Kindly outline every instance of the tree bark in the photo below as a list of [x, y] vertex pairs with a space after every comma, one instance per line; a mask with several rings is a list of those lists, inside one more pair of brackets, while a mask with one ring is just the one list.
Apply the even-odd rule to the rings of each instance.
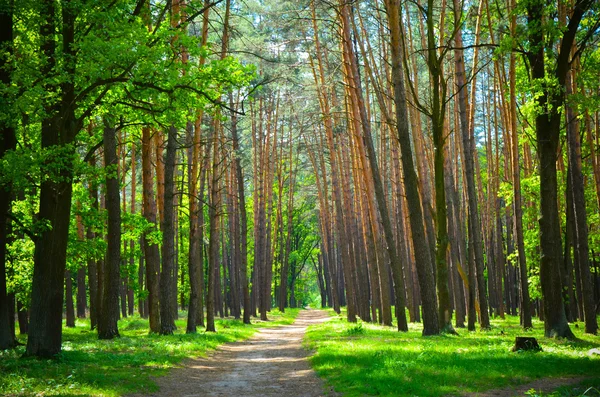
[[116, 152], [117, 144], [115, 128], [108, 124], [109, 122], [105, 120], [105, 126], [103, 131], [105, 167], [106, 171], [106, 208], [108, 213], [107, 232], [107, 244], [103, 288], [103, 298], [98, 321], [98, 333], [99, 339], [112, 339], [119, 336], [118, 326], [119, 314], [119, 296], [121, 280], [120, 273], [121, 247], [121, 217], [118, 164], [118, 158]]
[[412, 237], [422, 304], [423, 322], [423, 335], [430, 335], [439, 334], [438, 309], [435, 292], [435, 281], [433, 273], [433, 266], [423, 224], [423, 214], [418, 189], [418, 181], [414, 166], [408, 123], [408, 113], [404, 82], [404, 77], [401, 62], [403, 55], [401, 44], [400, 21], [400, 6], [398, 0], [386, 0], [385, 4], [387, 12], [390, 31], [392, 62], [392, 78], [394, 89], [394, 100], [396, 108], [396, 128], [401, 150], [402, 166], [403, 168]]
[[[516, 98], [516, 66], [515, 68], [516, 55], [511, 52], [509, 75], [510, 99], [510, 135], [512, 150], [512, 157], [513, 199], [515, 226], [515, 235], [517, 242], [517, 247], [519, 266], [520, 281], [519, 285], [520, 299], [520, 321], [524, 329], [532, 328], [531, 307], [529, 293], [527, 264], [526, 260], [522, 219], [523, 217], [520, 176], [520, 167], [517, 125]], [[511, 16], [511, 31], [513, 35], [516, 34], [516, 14]], [[515, 0], [511, 0], [511, 5], [514, 10], [516, 6]]]
[[[200, 289], [200, 274], [203, 270], [203, 266], [200, 262], [199, 250], [202, 249], [201, 242], [198, 237], [198, 211], [202, 210], [197, 197], [197, 189], [199, 172], [200, 152], [200, 125], [198, 124], [193, 128], [194, 132], [191, 138], [188, 142], [192, 144], [188, 151], [188, 181], [189, 203], [189, 240], [188, 263], [188, 271], [190, 287], [190, 292], [186, 333], [196, 333], [197, 319]], [[191, 134], [191, 128], [188, 128], [188, 134]]]
[[[56, 92], [58, 101], [44, 104], [46, 117], [41, 121], [41, 149], [48, 149], [54, 154], [47, 159], [48, 163], [61, 164], [58, 174], [45, 179], [42, 183], [40, 190], [39, 219], [45, 220], [50, 227], [41, 232], [35, 241], [34, 266], [32, 289], [30, 332], [25, 355], [51, 358], [60, 352], [62, 335], [62, 312], [64, 293], [64, 276], [70, 219], [72, 188], [73, 168], [75, 149], [72, 144], [80, 127], [76, 120], [73, 106], [75, 97], [74, 80], [76, 55], [74, 51], [75, 22], [74, 7], [62, 7], [62, 42], [61, 47], [66, 60], [62, 66], [65, 74], [72, 77], [64, 81], [59, 88], [48, 84], [45, 88], [48, 93]], [[58, 18], [54, 1], [46, 0], [40, 3], [40, 15], [41, 25], [40, 32], [41, 44], [40, 53], [46, 62], [41, 72], [43, 76], [51, 76], [56, 65], [56, 55], [57, 44], [55, 40], [56, 22]]]
[[163, 216], [162, 229], [163, 233], [162, 250], [162, 266], [160, 280], [160, 317], [161, 321], [160, 334], [167, 335], [173, 334], [176, 328], [175, 322], [176, 316], [177, 306], [172, 303], [176, 300], [173, 285], [177, 280], [174, 274], [175, 268], [175, 207], [176, 203], [175, 196], [175, 172], [177, 148], [177, 129], [173, 126], [169, 127], [167, 142], [166, 153], [164, 161], [164, 181]]
[[312, 11], [316, 52], [318, 63], [318, 78], [316, 72], [314, 77], [319, 90], [320, 107], [324, 120], [324, 125], [330, 165], [333, 189], [332, 193], [335, 209], [335, 218], [334, 222], [336, 230], [337, 245], [340, 255], [343, 279], [340, 274], [340, 282], [337, 284], [340, 289], [340, 300], [344, 301], [343, 290], [342, 288], [345, 284], [347, 311], [347, 320], [350, 322], [356, 322], [356, 308], [354, 302], [354, 290], [352, 279], [348, 236], [346, 231], [344, 214], [342, 189], [340, 185], [340, 175], [333, 129], [334, 128], [330, 103], [327, 92], [326, 83], [318, 33], [315, 7], [314, 0], [311, 4]]
[[[574, 247], [578, 252], [579, 259], [576, 264], [579, 268], [583, 299], [583, 311], [585, 323], [585, 332], [591, 334], [597, 334], [598, 327], [590, 268], [587, 218], [584, 187], [584, 178], [582, 172], [580, 126], [574, 106], [567, 104], [566, 111], [569, 170], [571, 178], [571, 191], [573, 203], [575, 225], [574, 230]], [[571, 95], [575, 91], [573, 87], [575, 83], [574, 78], [575, 71], [571, 70], [567, 75], [566, 88], [566, 94]]]
[[[15, 346], [15, 341], [12, 330], [10, 329], [9, 312], [9, 307], [10, 303], [7, 295], [6, 264], [8, 224], [8, 214], [11, 208], [12, 196], [12, 191], [11, 186], [0, 186], [0, 350], [11, 348]], [[0, 48], [8, 50], [8, 54], [12, 54], [13, 34], [13, 16], [12, 3], [7, 7], [0, 7]], [[0, 161], [4, 157], [7, 152], [16, 149], [16, 139], [14, 127], [7, 120], [0, 124]], [[4, 57], [0, 57], [0, 83], [9, 87], [11, 81], [10, 70], [5, 62]], [[4, 101], [8, 102], [8, 98], [0, 97]]]
[[142, 132], [142, 171], [143, 193], [143, 215], [147, 222], [155, 228], [146, 231], [143, 237], [143, 239], [146, 273], [146, 286], [149, 293], [148, 298], [148, 305], [149, 325], [151, 333], [160, 333], [159, 287], [160, 255], [158, 244], [150, 233], [156, 230], [156, 203], [154, 197], [153, 181], [151, 160], [152, 156], [152, 147], [149, 127], [143, 127]]
[[[405, 290], [402, 266], [396, 247], [387, 204], [373, 142], [369, 119], [365, 107], [360, 88], [359, 72], [351, 42], [350, 25], [348, 5], [342, 4], [341, 9], [342, 27], [344, 31], [343, 42], [347, 56], [348, 72], [356, 103], [357, 115], [360, 119], [363, 134], [362, 138], [369, 164], [377, 205], [383, 226], [384, 234], [393, 275], [396, 297], [396, 309], [399, 331], [408, 331], [405, 309]], [[364, 169], [368, 165], [363, 164]]]
[[[65, 290], [66, 322], [66, 327], [73, 328], [75, 327], [75, 311], [73, 297], [73, 282], [70, 270], [65, 270]], [[12, 320], [14, 323], [14, 318]]]
[[218, 140], [219, 136], [216, 130], [211, 143], [213, 146], [211, 178], [210, 189], [210, 198], [208, 216], [209, 214], [209, 237], [208, 260], [208, 279], [206, 308], [207, 312], [206, 327], [206, 332], [216, 332], [214, 317], [215, 315], [215, 303], [216, 273], [218, 269], [219, 253], [219, 236], [218, 229], [220, 200], [219, 199], [219, 175]]
[[241, 151], [237, 128], [237, 115], [233, 111], [231, 115], [232, 120], [231, 129], [233, 147], [235, 159], [235, 170], [237, 193], [238, 208], [240, 221], [240, 228], [241, 260], [240, 266], [243, 300], [243, 322], [250, 325], [250, 316], [251, 310], [247, 268], [247, 249], [248, 244], [247, 239], [247, 217], [244, 181], [241, 163]]
[[[558, 207], [557, 186], [557, 171], [556, 167], [561, 121], [560, 110], [564, 102], [564, 92], [557, 90], [551, 90], [546, 87], [537, 97], [537, 104], [542, 111], [535, 117], [535, 127], [540, 169], [540, 202], [541, 216], [539, 220], [541, 249], [540, 274], [543, 302], [545, 333], [546, 337], [557, 337], [574, 338], [567, 321], [562, 298], [560, 268], [562, 244]], [[538, 25], [543, 19], [544, 7], [539, 3], [529, 3], [527, 9], [527, 24], [529, 28], [529, 39], [532, 51], [527, 54], [530, 67], [530, 76], [533, 81], [546, 81], [546, 44], [545, 30]], [[592, 5], [592, 0], [578, 0], [573, 7], [573, 13], [563, 34], [554, 72], [559, 89], [564, 89], [568, 70], [569, 56], [580, 22], [585, 12]]]
[[[465, 79], [465, 71], [464, 58], [462, 50], [455, 50], [456, 84], [458, 89], [460, 122], [463, 148], [463, 158], [464, 170], [468, 202], [469, 228], [469, 244], [473, 244], [477, 287], [480, 309], [480, 328], [485, 329], [490, 328], [488, 309], [488, 304], [485, 281], [483, 272], [484, 266], [484, 257], [482, 247], [483, 243], [481, 233], [481, 224], [478, 209], [478, 201], [475, 177], [475, 171], [473, 158], [477, 155], [474, 143], [474, 139], [471, 135], [469, 129], [469, 124], [467, 120], [467, 111], [468, 107], [467, 98], [467, 89]], [[458, 30], [454, 40], [458, 49], [463, 47], [461, 30]], [[476, 285], [470, 285], [470, 288], [476, 288]], [[459, 2], [455, 1], [455, 7]]]

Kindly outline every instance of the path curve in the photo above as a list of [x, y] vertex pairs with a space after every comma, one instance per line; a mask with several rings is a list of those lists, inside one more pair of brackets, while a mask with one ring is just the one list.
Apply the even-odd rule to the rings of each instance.
[[192, 397], [201, 396], [246, 396], [313, 397], [325, 395], [323, 383], [310, 367], [307, 359], [308, 353], [302, 346], [302, 340], [308, 326], [326, 321], [329, 317], [325, 311], [317, 310], [302, 310], [292, 325], [261, 329], [251, 338], [245, 341], [222, 345], [206, 358], [191, 359], [186, 361], [183, 368], [174, 369], [167, 376], [156, 379], [160, 391], [149, 395], [157, 397], [168, 396]]

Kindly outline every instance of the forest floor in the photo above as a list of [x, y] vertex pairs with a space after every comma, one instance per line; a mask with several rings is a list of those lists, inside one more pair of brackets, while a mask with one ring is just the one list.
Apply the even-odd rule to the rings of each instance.
[[[291, 325], [260, 329], [253, 337], [245, 341], [223, 345], [207, 357], [187, 360], [182, 363], [182, 367], [173, 370], [166, 376], [155, 379], [160, 389], [149, 396], [180, 396], [184, 397], [203, 396], [305, 396], [310, 397], [325, 395], [324, 384], [310, 367], [307, 357], [309, 353], [301, 344], [308, 326], [322, 323], [331, 317], [327, 312], [319, 310], [302, 310], [299, 314], [295, 322]], [[141, 393], [130, 397], [144, 396]], [[334, 395], [330, 390], [327, 395]]]
[[[516, 316], [508, 316], [504, 319], [493, 318], [490, 329], [471, 332], [458, 328], [459, 335], [445, 335], [422, 337], [422, 324], [409, 323], [409, 332], [397, 332], [396, 327], [385, 327], [367, 322], [347, 323], [344, 311], [339, 316], [330, 311], [333, 320], [310, 327], [307, 332], [306, 345], [316, 353], [310, 357], [311, 365], [327, 384], [346, 397], [355, 397], [368, 395], [436, 397], [447, 396], [476, 397], [508, 397], [516, 396], [545, 397], [600, 396], [600, 356], [588, 354], [589, 350], [600, 348], [600, 338], [583, 333], [583, 328], [573, 324], [572, 329], [579, 340], [573, 341], [545, 338], [543, 324], [536, 320], [532, 330], [523, 331]], [[543, 350], [539, 352], [511, 352], [516, 336], [536, 337]]]
[[148, 334], [148, 320], [135, 315], [119, 320], [119, 330], [121, 337], [113, 340], [98, 340], [97, 331], [90, 329], [89, 319], [77, 319], [75, 328], [63, 327], [62, 352], [53, 360], [40, 360], [30, 357], [23, 357], [27, 335], [18, 335], [21, 346], [11, 350], [0, 351], [0, 396], [16, 396], [20, 397], [47, 396], [78, 397], [82, 396], [117, 397], [134, 393], [149, 394], [159, 390], [156, 384], [161, 377], [171, 374], [193, 357], [205, 357], [222, 345], [252, 338], [260, 329], [292, 324], [301, 309], [287, 309], [284, 314], [275, 309], [269, 313], [269, 321], [263, 321], [253, 318], [250, 326], [230, 317], [215, 319], [217, 333], [205, 332], [201, 326], [195, 334], [186, 334], [187, 312], [181, 311], [176, 322], [177, 329], [173, 335]]
[[[578, 385], [588, 378], [582, 377], [561, 377], [557, 378], [543, 378], [520, 386], [489, 390], [484, 392], [472, 393], [465, 394], [464, 397], [510, 397], [528, 395], [532, 395], [537, 396], [549, 394], [556, 391], [556, 393], [550, 394], [560, 396], [572, 394], [564, 394], [556, 390], [560, 388], [568, 389], [578, 394], [585, 393], [586, 389], [592, 391], [585, 386]], [[595, 395], [597, 395], [597, 390], [594, 389]]]

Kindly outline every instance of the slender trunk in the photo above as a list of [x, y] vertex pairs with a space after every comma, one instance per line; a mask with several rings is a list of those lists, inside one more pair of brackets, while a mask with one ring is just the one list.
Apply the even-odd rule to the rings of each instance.
[[[594, 300], [590, 268], [587, 219], [584, 186], [584, 179], [582, 171], [581, 156], [581, 141], [579, 127], [580, 126], [575, 109], [567, 103], [566, 110], [568, 152], [569, 160], [569, 170], [571, 178], [571, 191], [573, 202], [575, 227], [574, 228], [575, 244], [574, 248], [578, 251], [579, 260], [576, 264], [579, 268], [581, 280], [583, 300], [583, 311], [585, 323], [585, 332], [591, 334], [596, 334], [598, 326]], [[566, 92], [567, 96], [574, 93], [574, 71], [567, 73]]]
[[313, 1], [311, 4], [312, 11], [316, 52], [318, 63], [318, 78], [316, 73], [314, 77], [319, 89], [319, 97], [321, 112], [323, 116], [326, 139], [330, 164], [333, 189], [333, 198], [335, 209], [335, 223], [337, 242], [336, 246], [341, 254], [337, 259], [341, 259], [342, 274], [340, 274], [340, 282], [338, 283], [340, 300], [344, 301], [343, 290], [345, 284], [347, 311], [347, 320], [350, 322], [356, 322], [356, 309], [354, 301], [354, 289], [352, 281], [351, 264], [348, 235], [346, 231], [342, 189], [340, 185], [340, 175], [338, 161], [336, 155], [333, 119], [332, 113], [327, 91], [323, 63], [318, 34], [315, 6]]
[[187, 151], [188, 153], [188, 178], [189, 206], [189, 240], [188, 263], [188, 271], [190, 287], [190, 291], [187, 322], [186, 333], [196, 333], [197, 319], [200, 288], [200, 273], [203, 269], [200, 259], [199, 251], [202, 247], [198, 235], [198, 213], [202, 208], [198, 205], [199, 201], [197, 197], [198, 172], [200, 157], [200, 124], [194, 126], [188, 125], [188, 144], [191, 144]]
[[[401, 262], [396, 249], [392, 227], [378, 163], [377, 162], [369, 120], [360, 88], [360, 84], [359, 73], [354, 51], [351, 44], [351, 38], [348, 5], [342, 5], [341, 14], [344, 33], [343, 39], [345, 48], [347, 66], [349, 77], [352, 83], [354, 96], [358, 112], [355, 116], [360, 117], [362, 128], [364, 144], [369, 163], [377, 205], [383, 226], [384, 234], [387, 245], [387, 251], [391, 264], [396, 296], [396, 310], [398, 321], [398, 331], [408, 331], [405, 310], [405, 288]], [[363, 168], [366, 168], [366, 164], [363, 164]]]
[[211, 144], [213, 145], [212, 164], [210, 190], [210, 198], [208, 216], [209, 214], [209, 237], [208, 260], [208, 281], [206, 311], [207, 309], [206, 332], [216, 332], [214, 319], [215, 311], [215, 295], [214, 291], [216, 287], [216, 271], [218, 270], [219, 242], [218, 230], [219, 214], [219, 206], [220, 204], [218, 186], [219, 188], [219, 176], [218, 137], [218, 131], [216, 131]]
[[[86, 272], [86, 268], [82, 265], [77, 272], [77, 301], [76, 299], [77, 317], [80, 318], [86, 318], [86, 303], [87, 303], [85, 279]], [[81, 220], [81, 216], [76, 216], [77, 228], [77, 232], [78, 238], [81, 242], [85, 239], [83, 222]]]
[[247, 268], [247, 217], [244, 181], [241, 163], [241, 152], [237, 128], [237, 115], [232, 111], [231, 118], [232, 120], [231, 129], [233, 144], [233, 149], [235, 152], [235, 170], [238, 206], [240, 221], [240, 237], [241, 251], [240, 276], [242, 285], [243, 303], [243, 322], [250, 325], [250, 315], [251, 311], [249, 290]]
[[[65, 290], [66, 322], [66, 327], [73, 328], [75, 327], [75, 313], [73, 297], [73, 282], [70, 270], [65, 270]], [[14, 317], [10, 320], [14, 322]], [[14, 314], [14, 307], [13, 309], [13, 316]], [[14, 300], [13, 302], [14, 306]]]
[[[510, 94], [510, 106], [511, 134], [512, 158], [513, 200], [515, 227], [515, 234], [517, 246], [520, 280], [519, 286], [520, 298], [520, 318], [521, 326], [526, 329], [532, 328], [531, 307], [529, 293], [528, 276], [524, 240], [523, 225], [522, 221], [523, 217], [520, 176], [520, 167], [517, 125], [516, 98], [516, 55], [512, 52], [510, 60], [509, 78]], [[516, 33], [516, 15], [511, 16], [511, 32]], [[512, 8], [516, 7], [515, 0], [511, 0]]]
[[423, 322], [423, 335], [430, 335], [439, 334], [438, 310], [435, 292], [435, 282], [432, 263], [423, 223], [423, 214], [418, 189], [418, 181], [414, 165], [408, 125], [408, 113], [404, 82], [404, 77], [401, 62], [403, 52], [401, 47], [400, 14], [400, 5], [398, 0], [386, 0], [385, 4], [388, 16], [388, 21], [390, 32], [392, 59], [392, 76], [394, 88], [394, 100], [396, 108], [396, 127], [401, 150], [402, 165], [404, 176], [412, 237], [422, 304]]
[[[473, 284], [469, 287], [473, 289], [477, 288], [480, 310], [480, 328], [485, 329], [490, 328], [489, 319], [486, 288], [483, 271], [484, 267], [484, 257], [482, 247], [483, 243], [481, 233], [481, 225], [478, 210], [478, 199], [475, 178], [475, 169], [473, 157], [477, 155], [475, 148], [474, 139], [469, 132], [469, 124], [467, 118], [467, 111], [468, 107], [467, 98], [467, 89], [465, 79], [465, 73], [464, 58], [462, 50], [455, 50], [456, 83], [458, 91], [459, 101], [459, 108], [461, 132], [464, 156], [463, 157], [464, 173], [466, 178], [465, 182], [467, 193], [467, 201], [469, 221], [469, 244], [473, 244], [476, 279], [477, 287]], [[463, 48], [461, 31], [459, 30], [455, 37], [456, 47]]]
[[[91, 256], [87, 258], [87, 267], [89, 291], [90, 300], [89, 301], [89, 310], [91, 330], [96, 329], [100, 303], [98, 270], [99, 262], [95, 257]], [[91, 201], [91, 206], [93, 210], [99, 212], [98, 188], [97, 181], [93, 177], [88, 182], [88, 190]], [[87, 240], [93, 240], [97, 237], [93, 227], [92, 226], [88, 226], [86, 233]], [[92, 155], [89, 161], [89, 167], [96, 168], [96, 156]], [[88, 135], [93, 136], [93, 125], [90, 120], [87, 127]]]
[[152, 150], [150, 131], [149, 127], [143, 127], [142, 132], [142, 170], [143, 192], [143, 213], [144, 217], [151, 227], [144, 235], [143, 239], [146, 274], [146, 285], [148, 292], [148, 310], [150, 333], [160, 333], [159, 290], [160, 255], [159, 246], [150, 232], [156, 231], [156, 203], [154, 197], [153, 179], [151, 162]]

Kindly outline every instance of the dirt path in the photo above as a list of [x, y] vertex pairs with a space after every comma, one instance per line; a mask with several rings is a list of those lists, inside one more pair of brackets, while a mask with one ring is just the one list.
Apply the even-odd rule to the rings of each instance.
[[302, 310], [293, 325], [261, 329], [250, 339], [243, 342], [224, 345], [207, 358], [188, 360], [183, 368], [175, 369], [168, 375], [157, 379], [160, 390], [150, 396], [188, 397], [201, 396], [272, 396], [287, 397], [302, 396], [311, 397], [324, 395], [323, 383], [311, 369], [307, 360], [308, 353], [302, 346], [302, 339], [308, 326], [328, 320], [327, 312], [318, 310]]
[[546, 393], [551, 392], [560, 387], [565, 386], [575, 385], [586, 379], [583, 377], [564, 377], [560, 378], [544, 378], [533, 381], [529, 383], [517, 386], [485, 391], [486, 392], [464, 394], [464, 397], [505, 397], [524, 396], [527, 391], [533, 389], [539, 392], [541, 391]]

